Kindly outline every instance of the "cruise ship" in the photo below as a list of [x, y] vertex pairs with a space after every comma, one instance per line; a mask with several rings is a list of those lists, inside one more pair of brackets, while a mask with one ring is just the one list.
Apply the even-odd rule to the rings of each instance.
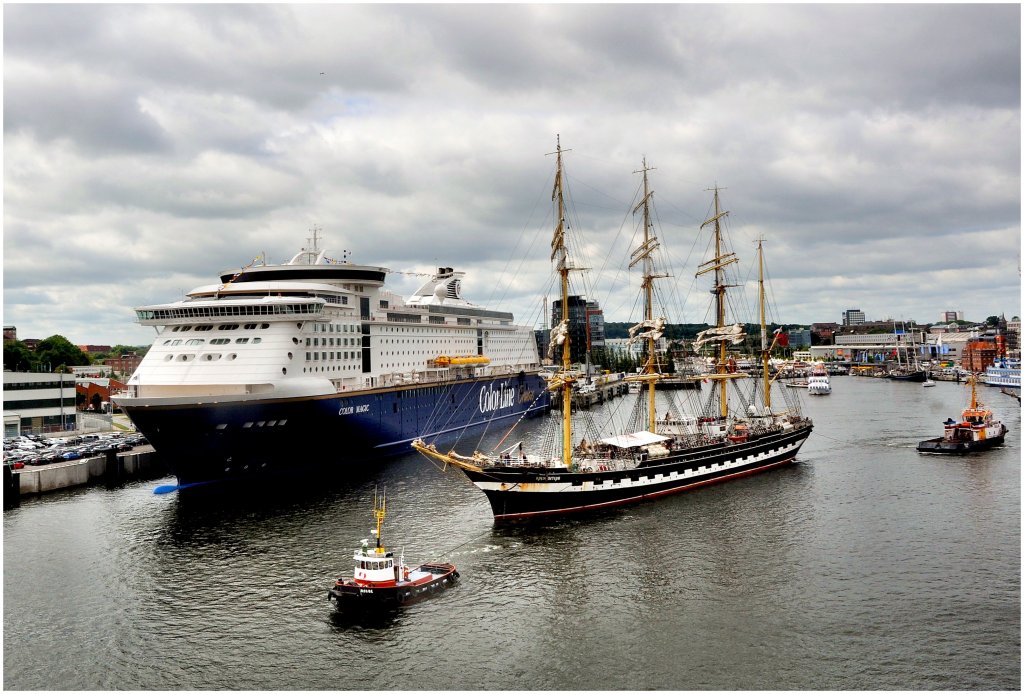
[[550, 406], [532, 327], [514, 325], [512, 314], [475, 305], [461, 296], [463, 273], [441, 266], [407, 300], [384, 287], [388, 268], [334, 260], [321, 250], [315, 233], [311, 243], [286, 262], [272, 265], [259, 258], [240, 270], [222, 272], [217, 283], [193, 288], [182, 301], [135, 308], [138, 323], [156, 328], [155, 340], [122, 394], [113, 398], [158, 452], [182, 484], [253, 477], [315, 465], [342, 476], [348, 464], [408, 451], [411, 440], [424, 435], [454, 436], [468, 428], [545, 412]]

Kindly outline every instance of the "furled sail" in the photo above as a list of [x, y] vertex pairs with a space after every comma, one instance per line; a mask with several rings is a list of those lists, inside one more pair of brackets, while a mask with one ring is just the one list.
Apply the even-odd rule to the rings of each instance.
[[705, 344], [710, 342], [727, 341], [733, 344], [740, 344], [746, 337], [742, 324], [737, 323], [732, 325], [719, 328], [711, 328], [701, 332], [697, 335], [693, 345], [694, 349], [698, 349]]
[[561, 346], [568, 337], [568, 319], [562, 321], [550, 331], [550, 342], [548, 352], [548, 357], [554, 359], [555, 350], [557, 346]]
[[[663, 316], [656, 319], [645, 320], [629, 328], [629, 336], [628, 343], [631, 344], [648, 339], [657, 340], [663, 336], [666, 320]], [[646, 330], [639, 332], [642, 328], [646, 328]]]

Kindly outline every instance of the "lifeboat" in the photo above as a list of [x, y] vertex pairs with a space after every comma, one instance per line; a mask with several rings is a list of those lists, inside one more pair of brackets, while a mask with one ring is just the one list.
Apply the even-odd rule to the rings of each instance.
[[476, 355], [456, 356], [440, 355], [434, 359], [434, 364], [440, 367], [453, 366], [478, 366], [490, 364], [490, 358], [483, 356]]

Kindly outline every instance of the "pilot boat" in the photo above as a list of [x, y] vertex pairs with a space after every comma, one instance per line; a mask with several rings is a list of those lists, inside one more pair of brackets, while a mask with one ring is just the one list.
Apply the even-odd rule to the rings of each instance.
[[386, 499], [384, 493], [379, 497], [375, 494], [374, 503], [376, 546], [371, 548], [368, 539], [363, 539], [360, 546], [354, 553], [354, 571], [352, 577], [339, 577], [328, 592], [328, 600], [335, 600], [339, 608], [389, 607], [410, 603], [435, 594], [454, 584], [460, 575], [453, 563], [428, 562], [413, 568], [405, 564], [404, 553], [397, 558], [382, 544], [381, 531], [386, 511]]

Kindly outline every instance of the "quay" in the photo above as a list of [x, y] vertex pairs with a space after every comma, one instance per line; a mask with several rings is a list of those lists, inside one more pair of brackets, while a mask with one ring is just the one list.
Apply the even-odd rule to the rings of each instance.
[[[594, 377], [592, 384], [573, 392], [573, 404], [576, 408], [585, 409], [628, 393], [628, 383], [622, 379], [623, 374], [607, 374]], [[559, 398], [552, 398], [552, 409], [561, 410], [561, 402]]]
[[133, 479], [150, 479], [167, 475], [167, 470], [151, 446], [141, 446], [128, 452], [110, 451], [103, 455], [12, 470], [10, 465], [4, 465], [4, 507], [7, 508], [17, 503], [21, 496], [40, 494], [94, 483]]

